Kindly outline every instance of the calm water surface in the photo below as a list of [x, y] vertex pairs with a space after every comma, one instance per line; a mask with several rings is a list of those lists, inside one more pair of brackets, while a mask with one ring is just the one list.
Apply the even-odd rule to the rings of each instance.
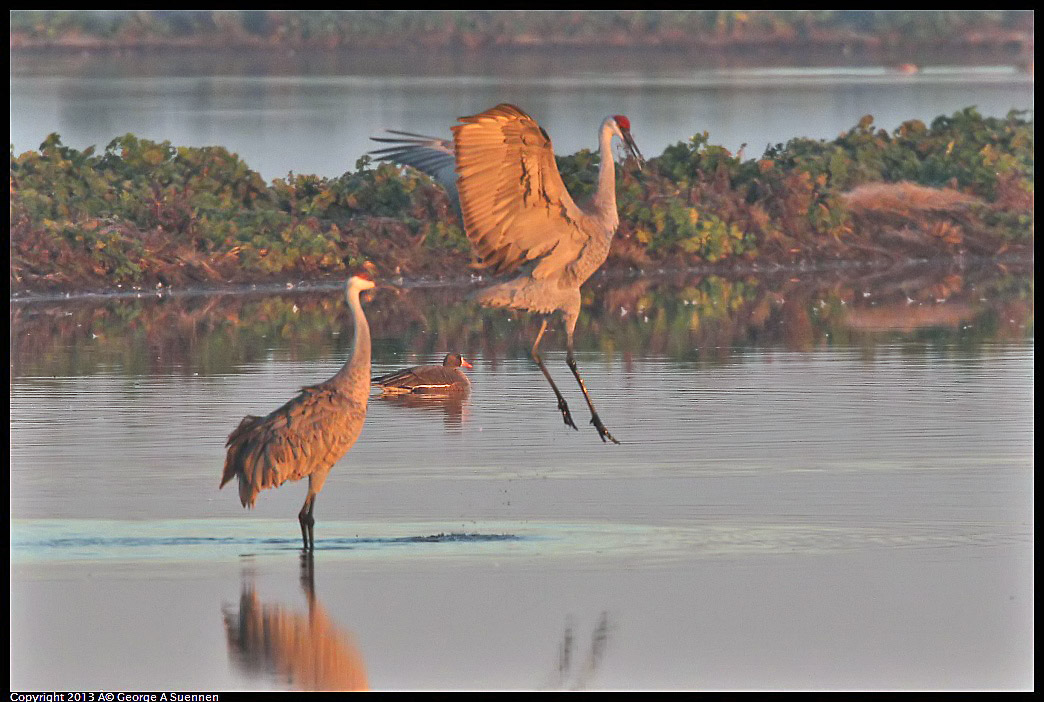
[[[911, 76], [890, 65], [793, 65], [787, 59], [770, 68], [719, 63], [719, 56], [652, 51], [515, 52], [479, 54], [209, 54], [174, 52], [116, 55], [45, 55], [21, 52], [11, 55], [11, 141], [17, 153], [37, 148], [50, 132], [59, 132], [65, 144], [81, 149], [93, 144], [100, 150], [115, 137], [128, 133], [181, 146], [224, 145], [267, 178], [284, 177], [290, 171], [334, 177], [352, 169], [360, 156], [375, 146], [369, 139], [389, 127], [446, 137], [457, 116], [474, 114], [501, 102], [514, 102], [535, 116], [551, 135], [560, 155], [597, 147], [596, 127], [607, 114], [625, 113], [632, 119], [635, 136], [646, 157], [658, 156], [666, 147], [708, 130], [710, 141], [735, 151], [747, 143], [746, 158], [758, 156], [766, 146], [798, 137], [832, 139], [870, 113], [878, 126], [890, 130], [911, 119], [930, 121], [974, 104], [987, 117], [1033, 108], [1033, 75], [1013, 66], [978, 66], [930, 63]], [[918, 59], [902, 56], [896, 64]]]
[[233, 490], [217, 491], [227, 434], [245, 413], [265, 413], [337, 370], [350, 348], [349, 320], [338, 288], [20, 302], [11, 304], [12, 689], [528, 688], [1029, 688], [1032, 684], [1032, 480], [1033, 314], [1031, 277], [996, 271], [913, 271], [890, 275], [726, 279], [692, 275], [592, 281], [578, 331], [578, 362], [604, 421], [622, 445], [603, 445], [584, 419], [583, 401], [565, 366], [561, 332], [545, 339], [545, 358], [574, 410], [580, 432], [564, 427], [547, 384], [526, 355], [538, 321], [472, 306], [463, 287], [380, 289], [366, 304], [374, 335], [374, 373], [438, 359], [456, 349], [475, 362], [471, 395], [453, 400], [389, 400], [373, 396], [362, 437], [332, 472], [317, 502], [315, 562], [300, 561], [296, 516], [306, 489], [302, 482], [264, 493], [253, 511], [243, 511]]

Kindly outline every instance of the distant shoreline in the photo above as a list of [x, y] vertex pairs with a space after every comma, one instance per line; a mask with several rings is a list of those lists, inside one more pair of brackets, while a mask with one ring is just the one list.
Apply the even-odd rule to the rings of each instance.
[[1033, 65], [1034, 12], [1013, 10], [884, 11], [732, 10], [385, 10], [326, 11], [206, 10], [70, 11], [20, 10], [10, 13], [10, 51], [154, 51], [159, 50], [299, 52], [403, 51], [407, 52], [566, 51], [658, 50], [713, 55], [709, 60], [741, 60], [750, 56], [830, 54], [839, 59], [876, 59], [898, 63], [930, 61], [933, 54], [984, 54], [1000, 61]]
[[608, 43], [587, 38], [570, 39], [530, 37], [509, 38], [490, 43], [418, 42], [400, 41], [390, 37], [342, 44], [315, 42], [276, 42], [264, 38], [224, 37], [149, 37], [109, 39], [78, 34], [42, 39], [11, 33], [9, 50], [14, 53], [151, 52], [190, 50], [220, 53], [231, 51], [342, 53], [369, 51], [443, 52], [473, 54], [507, 51], [638, 51], [645, 50], [685, 53], [717, 52], [719, 59], [749, 59], [751, 53], [760, 56], [814, 55], [822, 59], [859, 60], [881, 59], [886, 62], [897, 57], [909, 57], [922, 60], [926, 55], [951, 55], [967, 59], [966, 52], [972, 52], [974, 57], [993, 62], [1032, 65], [1034, 38], [1020, 31], [1000, 34], [953, 37], [931, 41], [890, 41], [877, 37], [831, 35], [802, 39], [769, 36], [729, 38], [701, 37], [666, 38], [657, 41], [620, 39]]

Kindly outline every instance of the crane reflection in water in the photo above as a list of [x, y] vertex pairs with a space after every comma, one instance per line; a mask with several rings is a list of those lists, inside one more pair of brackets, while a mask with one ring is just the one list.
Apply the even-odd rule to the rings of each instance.
[[301, 583], [307, 604], [307, 613], [302, 613], [279, 603], [262, 601], [257, 592], [251, 575], [244, 574], [238, 609], [230, 604], [222, 609], [230, 658], [237, 669], [249, 677], [276, 681], [301, 691], [361, 691], [369, 688], [364, 660], [351, 635], [337, 626], [320, 603], [315, 592], [313, 555], [305, 550], [301, 555]]

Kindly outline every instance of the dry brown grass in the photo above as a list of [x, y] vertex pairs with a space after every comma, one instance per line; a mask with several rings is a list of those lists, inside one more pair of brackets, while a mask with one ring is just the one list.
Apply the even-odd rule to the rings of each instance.
[[854, 215], [892, 215], [913, 219], [932, 214], [952, 214], [963, 213], [973, 207], [986, 204], [983, 200], [950, 188], [934, 188], [909, 182], [889, 183], [878, 182], [861, 185], [841, 196], [847, 206]]

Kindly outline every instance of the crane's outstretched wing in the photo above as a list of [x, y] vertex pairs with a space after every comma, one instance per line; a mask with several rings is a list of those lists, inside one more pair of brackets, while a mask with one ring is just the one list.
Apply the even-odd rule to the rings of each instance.
[[298, 480], [320, 470], [326, 470], [346, 453], [361, 432], [362, 423], [357, 417], [365, 415], [365, 407], [360, 407], [345, 394], [336, 391], [326, 384], [304, 387], [300, 394], [265, 417], [246, 416], [228, 438], [226, 445], [228, 449], [221, 483], [221, 487], [238, 475], [241, 503], [252, 507], [260, 490], [277, 487], [284, 482]]
[[458, 118], [462, 124], [453, 127], [458, 189], [466, 233], [480, 257], [496, 273], [511, 270], [528, 261], [539, 258], [532, 277], [539, 279], [560, 271], [576, 260], [588, 238], [580, 226], [583, 214], [567, 191], [558, 170], [550, 138], [535, 120], [513, 105], [501, 104], [477, 115]]
[[429, 175], [445, 188], [454, 202], [459, 204], [453, 141], [403, 131], [386, 130], [391, 134], [399, 135], [399, 138], [379, 137], [370, 137], [374, 141], [392, 144], [394, 145], [372, 151], [369, 153], [379, 159], [414, 167]]

